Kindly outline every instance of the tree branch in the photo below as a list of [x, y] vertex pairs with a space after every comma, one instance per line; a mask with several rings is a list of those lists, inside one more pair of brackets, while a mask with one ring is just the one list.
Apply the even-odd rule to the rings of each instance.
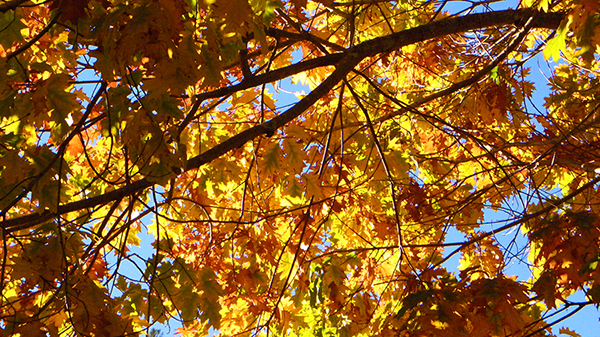
[[[319, 64], [330, 65], [339, 60], [335, 71], [315, 89], [288, 110], [264, 123], [245, 130], [188, 161], [185, 171], [192, 170], [212, 161], [262, 135], [271, 135], [277, 130], [296, 118], [334, 87], [365, 58], [382, 53], [387, 53], [418, 42], [449, 35], [496, 26], [513, 25], [522, 27], [530, 19], [529, 27], [534, 28], [556, 29], [565, 16], [561, 13], [545, 13], [527, 9], [474, 14], [431, 22], [431, 23], [361, 43], [343, 53], [332, 54], [260, 75], [236, 85], [216, 90], [209, 93], [197, 95], [199, 100], [218, 97], [264, 83], [277, 80], [308, 69]], [[55, 212], [34, 213], [0, 222], [0, 226], [8, 231], [29, 228], [62, 214], [98, 206], [133, 194], [153, 185], [148, 179], [144, 178], [121, 188], [101, 195], [59, 206]]]
[[1, 4], [0, 5], [0, 13], [4, 13], [10, 10], [14, 10], [15, 9], [24, 3], [30, 1], [28, 0], [15, 0], [11, 1], [8, 1]]
[[6, 59], [7, 61], [15, 57], [28, 49], [51, 29], [57, 21], [60, 16], [58, 12], [43, 29], [43, 30], [39, 32], [36, 36], [26, 43], [24, 44], [16, 50], [8, 54], [7, 53]]

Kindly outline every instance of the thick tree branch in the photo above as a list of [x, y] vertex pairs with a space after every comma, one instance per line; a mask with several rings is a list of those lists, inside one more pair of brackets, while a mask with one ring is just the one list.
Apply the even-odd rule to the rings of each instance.
[[0, 13], [4, 13], [10, 10], [14, 10], [15, 9], [21, 5], [29, 1], [30, 0], [11, 0], [13, 1], [8, 1], [1, 4], [0, 5]]
[[[531, 18], [530, 28], [539, 28], [556, 29], [564, 17], [562, 13], [545, 13], [524, 9], [475, 14], [436, 21], [425, 25], [364, 42], [342, 53], [334, 54], [301, 63], [304, 67], [292, 66], [280, 69], [258, 76], [234, 86], [199, 95], [199, 101], [222, 96], [233, 92], [280, 79], [311, 68], [303, 68], [307, 65], [316, 65], [324, 59], [329, 61], [325, 65], [330, 65], [339, 60], [335, 71], [315, 89], [287, 111], [260, 125], [247, 129], [205, 152], [189, 160], [185, 171], [192, 170], [212, 161], [262, 135], [272, 135], [277, 130], [296, 118], [333, 88], [351, 72], [357, 64], [367, 57], [389, 52], [419, 42], [448, 35], [497, 26], [513, 25], [522, 26]], [[145, 178], [102, 195], [62, 205], [54, 212], [36, 213], [0, 222], [0, 226], [10, 231], [32, 227], [62, 214], [94, 207], [131, 195], [155, 184]]]
[[337, 53], [301, 62], [282, 68], [277, 69], [264, 74], [256, 75], [246, 78], [238, 84], [222, 88], [212, 91], [200, 94], [196, 96], [196, 101], [185, 119], [179, 124], [179, 133], [196, 117], [196, 112], [204, 101], [208, 99], [222, 97], [244, 90], [280, 80], [301, 72], [325, 66], [335, 65], [343, 59], [345, 53]]

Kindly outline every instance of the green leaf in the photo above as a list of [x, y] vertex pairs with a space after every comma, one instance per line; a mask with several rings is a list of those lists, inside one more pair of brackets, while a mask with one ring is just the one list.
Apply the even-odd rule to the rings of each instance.
[[220, 312], [221, 308], [221, 304], [219, 302], [219, 297], [224, 293], [221, 285], [217, 282], [215, 273], [213, 269], [209, 267], [203, 267], [198, 273], [198, 280], [199, 278], [198, 286], [203, 292], [201, 296], [200, 295], [199, 308], [201, 312], [200, 319], [203, 322], [208, 321], [209, 326], [215, 329], [219, 329], [221, 318]]
[[261, 166], [263, 173], [270, 173], [275, 172], [279, 169], [280, 165], [280, 147], [278, 143], [272, 142], [266, 146], [263, 152], [263, 160]]
[[0, 44], [6, 49], [10, 49], [15, 42], [23, 42], [24, 40], [22, 30], [27, 29], [27, 27], [21, 20], [21, 16], [15, 11], [8, 11], [4, 13], [0, 13]]
[[271, 22], [275, 19], [277, 15], [275, 11], [276, 11], [277, 8], [281, 8], [281, 4], [278, 2], [268, 1], [266, 4], [263, 16], [263, 21], [266, 25], [270, 25]]
[[546, 60], [552, 58], [555, 62], [559, 61], [561, 57], [560, 52], [566, 50], [566, 42], [568, 30], [568, 27], [571, 21], [571, 18], [567, 21], [562, 23], [556, 32], [556, 34], [553, 38], [548, 41], [546, 46], [543, 51], [543, 55]]

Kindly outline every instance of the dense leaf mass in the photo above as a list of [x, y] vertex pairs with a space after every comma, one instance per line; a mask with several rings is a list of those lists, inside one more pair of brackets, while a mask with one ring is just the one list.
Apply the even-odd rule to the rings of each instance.
[[156, 335], [156, 322], [175, 326], [181, 336], [202, 336], [216, 332], [228, 336], [553, 336], [560, 333], [577, 337], [576, 329], [554, 325], [574, 312], [600, 304], [600, 61], [600, 2], [593, 0], [524, 0], [510, 3], [489, 1], [272, 0], [0, 0], [0, 328], [6, 336], [107, 336]]

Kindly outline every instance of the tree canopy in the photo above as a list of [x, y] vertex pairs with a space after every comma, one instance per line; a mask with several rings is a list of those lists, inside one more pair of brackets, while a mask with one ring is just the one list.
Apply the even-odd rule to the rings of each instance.
[[[523, 0], [509, 5], [492, 1], [264, 0], [0, 0], [0, 289], [0, 328], [7, 334], [26, 336], [125, 336], [151, 334], [155, 323], [179, 322], [181, 336], [203, 336], [214, 330], [225, 336], [552, 336], [562, 333], [578, 337], [575, 330], [554, 326], [580, 309], [600, 305], [600, 70], [600, 2], [592, 0]], [[546, 84], [531, 77], [540, 65], [548, 68]]]

